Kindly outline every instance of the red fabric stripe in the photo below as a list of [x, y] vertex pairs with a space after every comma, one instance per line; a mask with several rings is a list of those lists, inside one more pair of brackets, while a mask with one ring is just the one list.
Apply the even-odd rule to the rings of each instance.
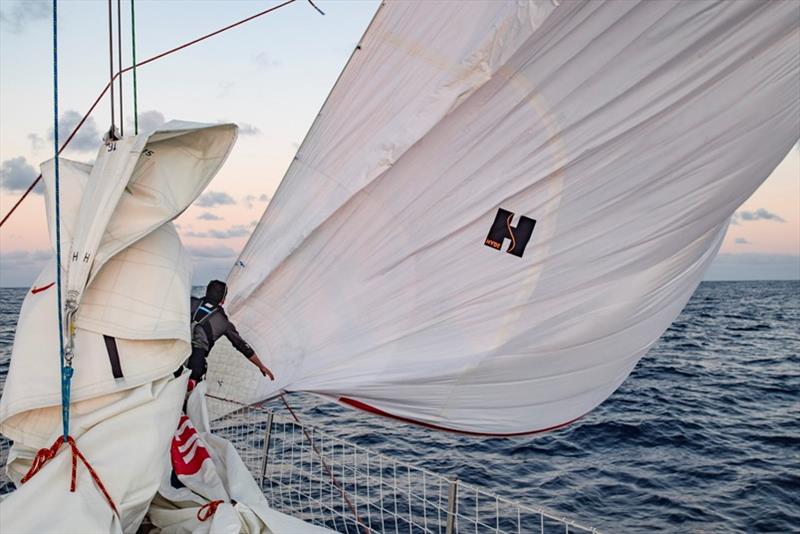
[[562, 428], [574, 422], [583, 417], [583, 415], [569, 421], [551, 427], [514, 433], [486, 433], [453, 429], [400, 416], [389, 413], [358, 400], [342, 397], [337, 399], [341, 403], [360, 410], [386, 417], [400, 421], [413, 424], [434, 430], [451, 432], [465, 435], [483, 437], [511, 437], [528, 435], [546, 432]]
[[51, 282], [50, 284], [38, 288], [34, 287], [32, 287], [31, 292], [32, 294], [36, 294], [43, 291], [47, 290], [55, 284], [55, 282]]
[[184, 430], [180, 435], [175, 436], [174, 440], [177, 440], [177, 444], [179, 445], [187, 442], [190, 437], [198, 432], [196, 430], [190, 423]]
[[[193, 446], [189, 448], [185, 455], [181, 453], [179, 447], [187, 441], [193, 435], [198, 434], [195, 428], [189, 421], [189, 424], [180, 436], [175, 436], [172, 441], [170, 451], [171, 460], [174, 471], [178, 475], [194, 475], [199, 471], [204, 461], [210, 458], [210, 456], [202, 441], [198, 439]], [[189, 455], [194, 448], [194, 454], [190, 462], [186, 462], [185, 457]], [[184, 422], [183, 416], [181, 419], [180, 424]]]

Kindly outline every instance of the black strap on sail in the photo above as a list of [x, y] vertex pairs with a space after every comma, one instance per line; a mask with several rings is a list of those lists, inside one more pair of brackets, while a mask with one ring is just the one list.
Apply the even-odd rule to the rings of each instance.
[[104, 340], [108, 355], [113, 377], [117, 379], [124, 377], [122, 369], [117, 345], [114, 337], [103, 335]]

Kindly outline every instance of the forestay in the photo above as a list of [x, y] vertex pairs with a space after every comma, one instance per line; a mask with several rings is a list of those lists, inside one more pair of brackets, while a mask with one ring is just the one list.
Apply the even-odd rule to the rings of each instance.
[[211, 392], [250, 403], [282, 390], [312, 392], [363, 408], [438, 427], [476, 433], [507, 434], [534, 432], [561, 426], [590, 411], [614, 391], [682, 309], [717, 252], [733, 212], [773, 170], [800, 136], [800, 9], [795, 2], [498, 2], [492, 0], [467, 2], [392, 2], [382, 6], [333, 90], [231, 274], [229, 308], [239, 329], [278, 376], [274, 384], [253, 375], [241, 358], [211, 359]]

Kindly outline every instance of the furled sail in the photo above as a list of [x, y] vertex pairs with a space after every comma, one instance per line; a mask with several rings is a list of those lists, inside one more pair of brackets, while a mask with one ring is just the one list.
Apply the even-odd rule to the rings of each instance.
[[253, 375], [241, 358], [210, 358], [210, 393], [246, 402], [261, 400], [280, 390], [313, 392], [365, 409], [437, 427], [486, 434], [526, 433], [557, 427], [580, 417], [608, 397], [680, 312], [718, 250], [732, 213], [767, 177], [800, 136], [800, 7], [793, 1], [602, 2], [486, 2], [390, 2], [381, 7], [329, 97], [230, 276], [229, 308], [240, 330], [278, 377], [274, 384]]

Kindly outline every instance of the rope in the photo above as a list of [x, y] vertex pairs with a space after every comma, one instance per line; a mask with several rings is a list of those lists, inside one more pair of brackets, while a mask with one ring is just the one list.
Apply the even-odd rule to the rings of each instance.
[[199, 521], [204, 522], [214, 514], [219, 505], [224, 503], [226, 501], [220, 500], [213, 500], [208, 503], [202, 506], [197, 512], [196, 516]]
[[[61, 231], [59, 153], [58, 66], [57, 1], [53, 0], [52, 7], [53, 39], [53, 97], [54, 119], [54, 150], [56, 241], [56, 279], [58, 314], [60, 364], [62, 388], [62, 435], [58, 437], [51, 447], [39, 449], [30, 468], [20, 482], [25, 483], [43, 468], [47, 462], [56, 456], [62, 444], [67, 442], [72, 452], [72, 465], [70, 491], [75, 493], [77, 481], [77, 462], [79, 458], [89, 471], [92, 478], [114, 511], [118, 515], [117, 509], [111, 497], [97, 474], [78, 448], [74, 440], [69, 434], [69, 418], [70, 388], [73, 371], [71, 364], [72, 353], [66, 354], [64, 339], [64, 322], [62, 302], [61, 251]], [[69, 323], [71, 315], [67, 315]]]
[[134, 117], [134, 131], [135, 135], [138, 135], [138, 113], [137, 90], [136, 56], [135, 18], [135, 13], [134, 0], [130, 0], [131, 12], [131, 30], [132, 48], [133, 80], [133, 95]]
[[327, 463], [306, 429], [292, 408], [286, 400], [284, 395], [280, 395], [281, 400], [295, 421], [300, 427], [315, 453], [316, 454], [334, 486], [341, 492], [342, 496], [351, 512], [355, 518], [356, 522], [361, 526], [366, 534], [369, 534], [369, 529], [361, 520], [357, 511], [344, 489], [340, 484]]
[[[118, 65], [120, 69], [122, 66], [122, 37], [121, 14], [121, 0], [117, 0], [117, 22], [118, 52]], [[119, 128], [121, 138], [124, 134], [124, 117], [123, 94], [123, 80], [121, 75], [118, 80], [119, 84], [119, 114], [120, 124]]]
[[[103, 97], [108, 92], [115, 78], [124, 73], [147, 64], [205, 40], [209, 38], [286, 6], [297, 0], [287, 0], [282, 3], [235, 23], [220, 29], [189, 42], [151, 57], [145, 60], [130, 66], [122, 70], [112, 77], [111, 81], [106, 85], [89, 109], [76, 126], [66, 141], [61, 147], [59, 154], [64, 150], [80, 129]], [[6, 215], [0, 221], [0, 227], [2, 227], [22, 202], [29, 194], [42, 178], [40, 173], [34, 181]], [[113, 109], [113, 87], [112, 89], [112, 111]]]
[[109, 59], [109, 69], [110, 79], [109, 83], [110, 87], [111, 119], [111, 133], [113, 134], [115, 127], [115, 103], [113, 82], [114, 82], [113, 47], [113, 36], [112, 13], [112, 0], [108, 0], [108, 15]]
[[62, 409], [62, 426], [63, 440], [67, 439], [69, 431], [69, 411], [70, 383], [72, 375], [72, 369], [65, 360], [64, 328], [62, 299], [61, 232], [60, 187], [59, 134], [58, 80], [58, 62], [57, 1], [53, 0], [53, 78], [54, 136], [54, 169], [56, 248], [56, 282], [58, 314], [59, 342], [59, 349], [62, 389], [61, 393]]
[[29, 470], [21, 480], [22, 485], [26, 483], [44, 467], [46, 463], [55, 457], [60, 449], [63, 443], [67, 443], [72, 453], [72, 464], [71, 473], [70, 492], [75, 492], [77, 485], [77, 464], [79, 459], [88, 471], [92, 479], [105, 498], [115, 514], [119, 515], [117, 508], [111, 496], [97, 473], [79, 450], [75, 441], [71, 436], [64, 437], [59, 436], [51, 447], [40, 449], [37, 454]]

